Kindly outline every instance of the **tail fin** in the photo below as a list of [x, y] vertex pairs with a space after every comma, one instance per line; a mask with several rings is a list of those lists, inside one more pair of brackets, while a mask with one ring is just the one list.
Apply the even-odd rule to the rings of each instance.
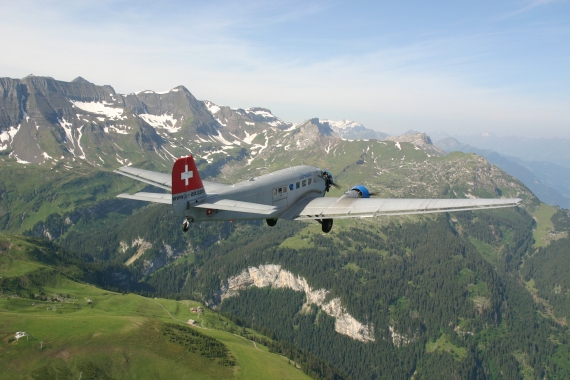
[[185, 216], [185, 211], [194, 203], [201, 199], [206, 197], [206, 193], [192, 155], [180, 158], [174, 163], [172, 171], [172, 203], [174, 214], [178, 216]]

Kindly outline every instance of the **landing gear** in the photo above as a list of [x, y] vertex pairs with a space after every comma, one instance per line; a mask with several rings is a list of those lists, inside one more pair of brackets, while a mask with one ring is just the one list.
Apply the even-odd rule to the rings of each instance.
[[194, 218], [188, 217], [183, 221], [182, 226], [182, 230], [183, 232], [187, 232], [189, 230], [190, 222], [191, 224], [194, 220], [192, 219]]
[[322, 230], [324, 233], [328, 233], [331, 231], [333, 224], [333, 219], [323, 219], [321, 220], [317, 220], [322, 226]]
[[272, 227], [276, 225], [277, 221], [277, 219], [266, 219], [266, 223], [267, 221], [268, 226]]

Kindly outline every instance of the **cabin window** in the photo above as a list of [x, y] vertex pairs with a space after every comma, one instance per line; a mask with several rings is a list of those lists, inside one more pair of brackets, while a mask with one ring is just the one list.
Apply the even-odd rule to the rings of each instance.
[[302, 182], [302, 186], [305, 187], [306, 185], [306, 180], [303, 180]]
[[285, 185], [283, 188], [283, 193], [286, 193], [287, 192], [287, 188]]
[[279, 188], [278, 191], [279, 195], [282, 195], [282, 188]]
[[273, 195], [276, 196], [277, 194], [277, 189], [273, 189]]
[[313, 178], [309, 178], [308, 181], [308, 185], [311, 185], [312, 179]]
[[294, 184], [290, 184], [289, 187], [289, 188], [291, 191], [294, 190]]
[[298, 182], [297, 181], [296, 186], [297, 189], [300, 188], [300, 182]]

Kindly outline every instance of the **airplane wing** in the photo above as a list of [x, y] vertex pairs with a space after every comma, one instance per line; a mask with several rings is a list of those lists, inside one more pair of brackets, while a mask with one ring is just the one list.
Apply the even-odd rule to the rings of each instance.
[[[172, 186], [172, 181], [171, 174], [157, 172], [125, 166], [117, 169], [114, 172], [152, 185], [167, 190], [171, 190]], [[215, 194], [218, 190], [231, 186], [207, 181], [202, 181], [205, 191], [209, 194]], [[144, 193], [148, 195], [152, 193]], [[135, 197], [130, 199], [136, 199]]]
[[294, 220], [334, 218], [360, 218], [390, 215], [424, 214], [429, 213], [459, 211], [499, 208], [518, 206], [523, 200], [519, 198], [501, 199], [392, 199], [370, 198], [316, 198], [309, 202], [297, 215]]
[[[273, 213], [277, 210], [274, 206], [265, 205], [261, 204], [224, 199], [206, 199], [206, 201], [192, 204], [191, 207], [239, 212], [269, 215]], [[159, 193], [140, 192], [133, 194], [120, 194], [116, 197], [151, 202], [168, 204], [172, 204], [172, 195], [169, 193]]]

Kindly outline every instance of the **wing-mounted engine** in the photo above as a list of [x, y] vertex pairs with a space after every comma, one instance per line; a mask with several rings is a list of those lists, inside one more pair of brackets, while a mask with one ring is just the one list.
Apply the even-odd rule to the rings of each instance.
[[370, 198], [371, 193], [370, 192], [365, 186], [361, 185], [358, 185], [353, 187], [340, 198]]

